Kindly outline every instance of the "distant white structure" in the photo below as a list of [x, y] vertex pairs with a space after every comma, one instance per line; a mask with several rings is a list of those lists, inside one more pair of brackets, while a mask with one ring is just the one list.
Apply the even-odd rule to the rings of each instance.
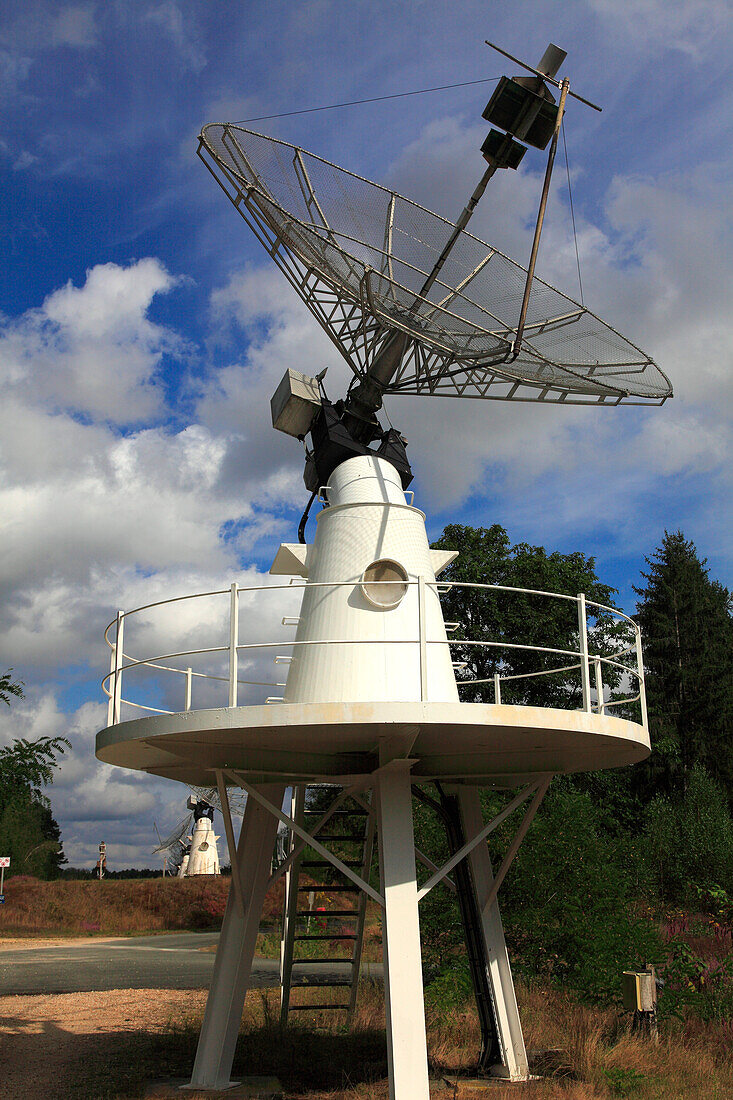
[[220, 871], [217, 843], [219, 837], [214, 833], [213, 824], [214, 807], [192, 795], [187, 802], [188, 808], [192, 810], [194, 818], [194, 827], [192, 833], [188, 838], [191, 842], [188, 854], [185, 850], [179, 875], [185, 877], [200, 875], [219, 875]]
[[183, 851], [180, 863], [176, 877], [182, 878], [186, 876], [190, 855], [191, 845], [186, 843], [183, 847]]

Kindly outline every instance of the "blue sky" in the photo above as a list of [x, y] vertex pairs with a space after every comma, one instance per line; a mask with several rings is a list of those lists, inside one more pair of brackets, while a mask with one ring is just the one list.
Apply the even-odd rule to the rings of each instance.
[[[597, 555], [600, 576], [620, 588], [620, 604], [632, 610], [639, 571], [667, 528], [682, 528], [724, 583], [731, 584], [730, 468], [731, 320], [731, 8], [715, 0], [574, 0], [569, 3], [403, 2], [83, 2], [5, 4], [0, 15], [0, 170], [2, 174], [0, 296], [2, 523], [0, 665], [16, 667], [28, 697], [0, 717], [0, 738], [66, 733], [74, 745], [50, 794], [72, 863], [90, 863], [104, 832], [113, 865], [148, 864], [153, 817], [164, 828], [179, 819], [186, 793], [168, 783], [108, 769], [93, 759], [93, 739], [106, 714], [98, 684], [108, 662], [100, 633], [117, 608], [261, 577], [281, 540], [293, 540], [304, 499], [298, 446], [270, 430], [268, 400], [285, 368], [340, 370], [335, 354], [196, 158], [196, 134], [207, 121], [228, 121], [514, 72], [483, 43], [487, 37], [533, 62], [552, 39], [569, 52], [564, 69], [576, 90], [604, 106], [602, 115], [573, 103], [565, 123], [587, 305], [651, 353], [674, 382], [676, 397], [661, 409], [557, 409], [403, 399], [390, 402], [389, 415], [409, 436], [417, 502], [428, 512], [432, 537], [448, 522], [503, 523], [512, 538]], [[404, 193], [447, 216], [457, 215], [482, 171], [483, 110], [492, 85], [478, 86], [254, 124]], [[519, 173], [493, 183], [471, 226], [474, 232], [525, 261], [544, 164], [529, 153]], [[538, 272], [574, 297], [578, 286], [563, 157], [559, 158]], [[268, 612], [261, 607], [252, 621], [269, 630]]]

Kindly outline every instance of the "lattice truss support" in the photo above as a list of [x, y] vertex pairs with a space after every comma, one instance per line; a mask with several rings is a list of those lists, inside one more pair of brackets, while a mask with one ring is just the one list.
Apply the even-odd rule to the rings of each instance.
[[[613, 405], [621, 403], [660, 404], [665, 398], [632, 401], [622, 379], [642, 374], [649, 364], [643, 357], [617, 363], [618, 384], [611, 369], [605, 368], [603, 381], [592, 364], [562, 367], [531, 344], [533, 340], [581, 323], [589, 311], [567, 299], [570, 310], [527, 324], [521, 357], [515, 362], [511, 354], [516, 331], [484, 308], [492, 327], [472, 332], [465, 319], [451, 309], [495, 254], [491, 250], [457, 288], [435, 282], [442, 296], [438, 301], [423, 301], [392, 278], [391, 231], [388, 214], [380, 271], [364, 266], [350, 254], [326, 220], [301, 158], [295, 169], [313, 223], [308, 228], [278, 209], [278, 223], [268, 217], [266, 196], [247, 180], [257, 177], [239, 144], [226, 127], [223, 142], [236, 173], [214, 157], [202, 139], [197, 153], [264, 248], [361, 381], [389, 342], [403, 337], [398, 366], [389, 384], [389, 393], [572, 404]], [[337, 250], [343, 277], [339, 282], [327, 278], [303, 230], [315, 229]], [[445, 330], [446, 348], [436, 343], [435, 324], [429, 343], [415, 335], [415, 316], [422, 322], [438, 315]], [[494, 346], [494, 352], [472, 353], [471, 341], [478, 339], [478, 332]], [[456, 336], [460, 334], [463, 354], [456, 354]]]
[[[285, 783], [255, 784], [233, 769], [215, 772], [232, 864], [232, 882], [190, 1085], [191, 1089], [228, 1089], [236, 1043], [250, 975], [264, 899], [269, 886], [291, 867], [307, 844], [383, 909], [383, 950], [390, 1092], [391, 1100], [429, 1100], [428, 1072], [418, 908], [419, 901], [442, 880], [454, 889], [449, 876], [460, 860], [468, 859], [481, 921], [486, 963], [501, 1058], [491, 1072], [514, 1081], [527, 1080], [529, 1069], [497, 898], [498, 891], [551, 781], [552, 775], [541, 775], [521, 790], [491, 822], [484, 823], [478, 787], [457, 784], [452, 790], [458, 797], [466, 842], [440, 869], [415, 847], [413, 833], [411, 759], [390, 759], [373, 773], [349, 782], [309, 832], [303, 825], [301, 815], [288, 815], [281, 809], [286, 791]], [[319, 831], [346, 798], [357, 798], [372, 810], [379, 839], [380, 887], [376, 890], [367, 879], [330, 852], [318, 839]], [[492, 868], [486, 839], [514, 810], [530, 801], [496, 874]], [[239, 842], [235, 843], [226, 783], [239, 786], [248, 795]], [[293, 840], [288, 858], [272, 873], [271, 858], [280, 821], [290, 829]], [[416, 860], [434, 872], [421, 888], [417, 886]], [[371, 788], [371, 803], [364, 797]]]

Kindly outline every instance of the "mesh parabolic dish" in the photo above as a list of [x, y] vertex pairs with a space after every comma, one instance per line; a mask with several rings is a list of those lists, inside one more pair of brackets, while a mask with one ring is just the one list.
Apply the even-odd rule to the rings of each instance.
[[452, 223], [402, 196], [283, 141], [229, 124], [208, 124], [201, 132], [199, 154], [243, 217], [361, 379], [396, 332], [404, 334], [397, 368], [385, 393], [614, 404], [624, 401], [662, 402], [673, 393], [670, 382], [649, 356], [580, 304], [534, 277], [521, 352], [512, 362], [511, 355], [526, 279], [526, 269], [466, 231], [461, 232], [437, 279], [423, 298], [419, 293], [454, 227]]

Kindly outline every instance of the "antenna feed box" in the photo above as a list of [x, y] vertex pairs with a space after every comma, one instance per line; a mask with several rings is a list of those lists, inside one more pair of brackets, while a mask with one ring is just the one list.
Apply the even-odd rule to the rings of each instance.
[[271, 410], [273, 427], [296, 438], [304, 438], [311, 429], [322, 405], [319, 384], [316, 379], [288, 368], [271, 400]]

